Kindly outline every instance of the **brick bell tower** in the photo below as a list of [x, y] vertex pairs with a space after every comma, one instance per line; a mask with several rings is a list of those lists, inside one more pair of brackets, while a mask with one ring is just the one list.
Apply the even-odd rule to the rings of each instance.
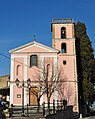
[[63, 80], [64, 85], [63, 86], [64, 90], [65, 90], [62, 98], [67, 100], [68, 104], [69, 105], [73, 105], [73, 110], [78, 112], [78, 90], [77, 73], [76, 56], [75, 42], [74, 27], [74, 20], [72, 19], [52, 19], [51, 29], [52, 35], [52, 47], [55, 49], [59, 50], [58, 59], [58, 68], [61, 67], [63, 72], [64, 78], [64, 82]]

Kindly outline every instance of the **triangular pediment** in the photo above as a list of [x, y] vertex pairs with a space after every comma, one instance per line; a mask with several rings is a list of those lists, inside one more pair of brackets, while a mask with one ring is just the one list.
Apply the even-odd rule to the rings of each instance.
[[8, 52], [13, 53], [21, 53], [34, 52], [56, 52], [56, 53], [60, 51], [57, 50], [52, 48], [37, 42], [33, 41], [33, 42], [27, 44], [17, 48], [13, 49]]

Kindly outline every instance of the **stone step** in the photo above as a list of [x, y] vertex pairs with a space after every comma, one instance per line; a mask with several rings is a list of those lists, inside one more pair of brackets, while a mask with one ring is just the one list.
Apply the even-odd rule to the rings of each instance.
[[43, 117], [39, 117], [31, 116], [29, 117], [15, 117], [5, 118], [8, 119], [46, 119]]
[[35, 118], [37, 117], [12, 117], [8, 118], [5, 119], [44, 119], [46, 118], [39, 117]]
[[[43, 115], [41, 114], [32, 114], [34, 113], [30, 114], [25, 113], [25, 116], [29, 116], [33, 117], [31, 116], [36, 117], [43, 117]], [[21, 117], [22, 115], [22, 113], [16, 113], [12, 114], [12, 117]]]

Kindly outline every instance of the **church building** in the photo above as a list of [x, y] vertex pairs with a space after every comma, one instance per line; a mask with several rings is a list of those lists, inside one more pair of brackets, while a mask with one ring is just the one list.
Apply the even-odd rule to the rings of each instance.
[[[37, 105], [37, 96], [41, 96], [40, 101], [40, 105], [44, 102], [48, 101], [47, 100], [47, 93], [45, 92], [48, 92], [48, 96], [50, 96], [50, 102], [53, 102], [53, 100], [67, 100], [67, 105], [72, 105], [74, 111], [78, 112], [78, 88], [77, 75], [76, 54], [75, 43], [74, 24], [74, 20], [72, 19], [52, 19], [51, 27], [52, 37], [52, 48], [37, 42], [35, 40], [29, 43], [9, 51], [11, 54], [11, 61], [10, 82], [10, 104], [17, 105], [22, 105], [22, 103], [25, 105], [29, 104], [30, 105]], [[54, 86], [52, 93], [50, 94], [51, 89], [50, 85]], [[45, 90], [48, 88], [44, 86], [49, 86], [48, 90]]]

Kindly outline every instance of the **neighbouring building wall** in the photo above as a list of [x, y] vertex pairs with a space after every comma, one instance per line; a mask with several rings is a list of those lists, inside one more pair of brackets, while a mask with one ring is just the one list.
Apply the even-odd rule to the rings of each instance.
[[3, 75], [5, 76], [0, 76], [0, 89], [3, 88], [7, 88], [9, 86], [10, 78], [9, 80], [9, 75]]
[[0, 76], [0, 97], [3, 98], [1, 97], [6, 97], [6, 100], [9, 101], [9, 96], [10, 90], [9, 85], [10, 87], [10, 76], [8, 75], [3, 75], [5, 76]]

